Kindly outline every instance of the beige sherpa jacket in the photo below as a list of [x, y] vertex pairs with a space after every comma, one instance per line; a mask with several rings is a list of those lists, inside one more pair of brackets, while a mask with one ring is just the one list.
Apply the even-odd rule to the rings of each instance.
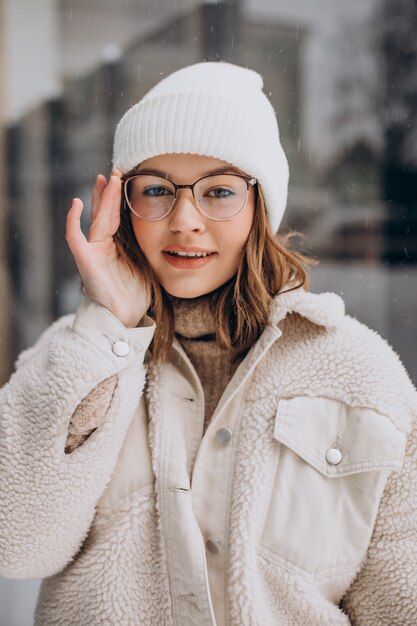
[[[127, 329], [105, 309], [85, 296], [75, 315], [64, 316], [47, 329], [35, 346], [20, 354], [13, 376], [0, 392], [0, 575], [12, 578], [44, 577], [36, 607], [35, 626], [306, 626], [413, 626], [416, 622], [417, 393], [396, 353], [381, 336], [344, 312], [343, 300], [334, 293], [313, 294], [299, 290], [274, 297], [268, 327], [240, 364], [222, 396], [203, 438], [204, 392], [192, 364], [176, 339], [170, 364], [155, 367], [143, 359], [156, 327], [149, 317], [141, 328]], [[103, 415], [102, 423], [81, 446], [65, 454], [70, 419], [77, 407], [92, 406]]]

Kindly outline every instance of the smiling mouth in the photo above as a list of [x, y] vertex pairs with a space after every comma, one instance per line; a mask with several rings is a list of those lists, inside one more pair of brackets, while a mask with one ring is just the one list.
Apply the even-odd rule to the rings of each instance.
[[217, 254], [216, 252], [210, 253], [204, 256], [181, 256], [167, 251], [163, 251], [167, 261], [169, 264], [179, 268], [188, 269], [197, 268], [202, 267], [209, 263]]
[[164, 251], [165, 253], [178, 258], [184, 258], [188, 259], [189, 258], [193, 259], [198, 258], [205, 258], [214, 254], [215, 254], [215, 252], [203, 253], [193, 254], [189, 254], [179, 253], [171, 251]]

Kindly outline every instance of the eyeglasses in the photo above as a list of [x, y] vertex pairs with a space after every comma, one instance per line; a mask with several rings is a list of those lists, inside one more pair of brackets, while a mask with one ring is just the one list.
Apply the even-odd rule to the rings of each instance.
[[204, 176], [190, 185], [178, 185], [169, 179], [155, 175], [140, 173], [128, 177], [123, 181], [124, 195], [126, 202], [130, 209], [137, 217], [149, 221], [155, 221], [165, 218], [171, 211], [175, 203], [178, 189], [191, 188], [195, 204], [202, 213], [211, 219], [219, 221], [230, 220], [242, 212], [247, 203], [250, 186], [257, 184], [257, 179], [252, 177], [238, 174], [217, 174]]

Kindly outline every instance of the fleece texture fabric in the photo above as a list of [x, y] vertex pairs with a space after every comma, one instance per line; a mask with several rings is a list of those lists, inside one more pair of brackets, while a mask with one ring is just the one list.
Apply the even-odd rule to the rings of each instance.
[[[221, 347], [217, 342], [215, 322], [210, 309], [210, 301], [212, 293], [191, 299], [181, 298], [168, 295], [173, 308], [175, 334], [194, 366], [204, 389], [204, 402], [205, 406], [203, 436], [220, 398], [229, 381], [243, 358], [243, 353], [234, 358], [230, 351]], [[66, 453], [72, 452], [86, 440], [102, 422], [105, 414], [100, 409], [101, 405], [108, 406], [117, 381], [115, 377], [110, 377], [94, 390], [79, 404], [70, 421], [66, 446]]]
[[[398, 355], [382, 336], [345, 313], [343, 300], [334, 293], [315, 294], [299, 290], [274, 296], [269, 323], [228, 382], [204, 435], [204, 392], [196, 370], [177, 338], [174, 342], [170, 364], [143, 364], [156, 324], [146, 316], [141, 327], [127, 330], [111, 313], [85, 296], [76, 314], [62, 317], [46, 330], [35, 345], [19, 355], [15, 373], [0, 392], [0, 484], [2, 499], [0, 518], [0, 575], [12, 578], [43, 578], [35, 614], [35, 626], [90, 624], [208, 626], [294, 625], [333, 626], [412, 626], [416, 616], [417, 393]], [[83, 402], [87, 414], [92, 393], [103, 420], [85, 442], [68, 454], [65, 450], [72, 415]], [[118, 357], [114, 342], [124, 341], [130, 350]], [[221, 436], [227, 428], [232, 435], [226, 444]], [[329, 452], [337, 450], [341, 458], [337, 463]]]

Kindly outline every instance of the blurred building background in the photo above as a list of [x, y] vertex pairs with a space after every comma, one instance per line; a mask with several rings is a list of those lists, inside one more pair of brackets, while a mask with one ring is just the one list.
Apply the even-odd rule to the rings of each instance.
[[[280, 0], [227, 0], [221, 1], [172, 0], [1, 0], [0, 89], [1, 140], [0, 281], [2, 305], [0, 309], [1, 383], [9, 377], [17, 354], [35, 340], [56, 317], [75, 310], [81, 297], [75, 264], [65, 241], [65, 218], [74, 195], [84, 199], [83, 230], [88, 234], [90, 193], [97, 173], [110, 174], [113, 132], [120, 116], [163, 76], [185, 65], [204, 60], [224, 60], [250, 67], [263, 74], [266, 91], [277, 113], [282, 140], [291, 167], [288, 209], [280, 230], [296, 229], [305, 235], [298, 247], [321, 261], [310, 270], [313, 291], [336, 291], [345, 299], [347, 311], [382, 334], [399, 354], [416, 383], [415, 341], [417, 334], [417, 129], [417, 5], [415, 0]], [[0, 585], [0, 625], [5, 626], [30, 626], [39, 582], [1, 580]]]

